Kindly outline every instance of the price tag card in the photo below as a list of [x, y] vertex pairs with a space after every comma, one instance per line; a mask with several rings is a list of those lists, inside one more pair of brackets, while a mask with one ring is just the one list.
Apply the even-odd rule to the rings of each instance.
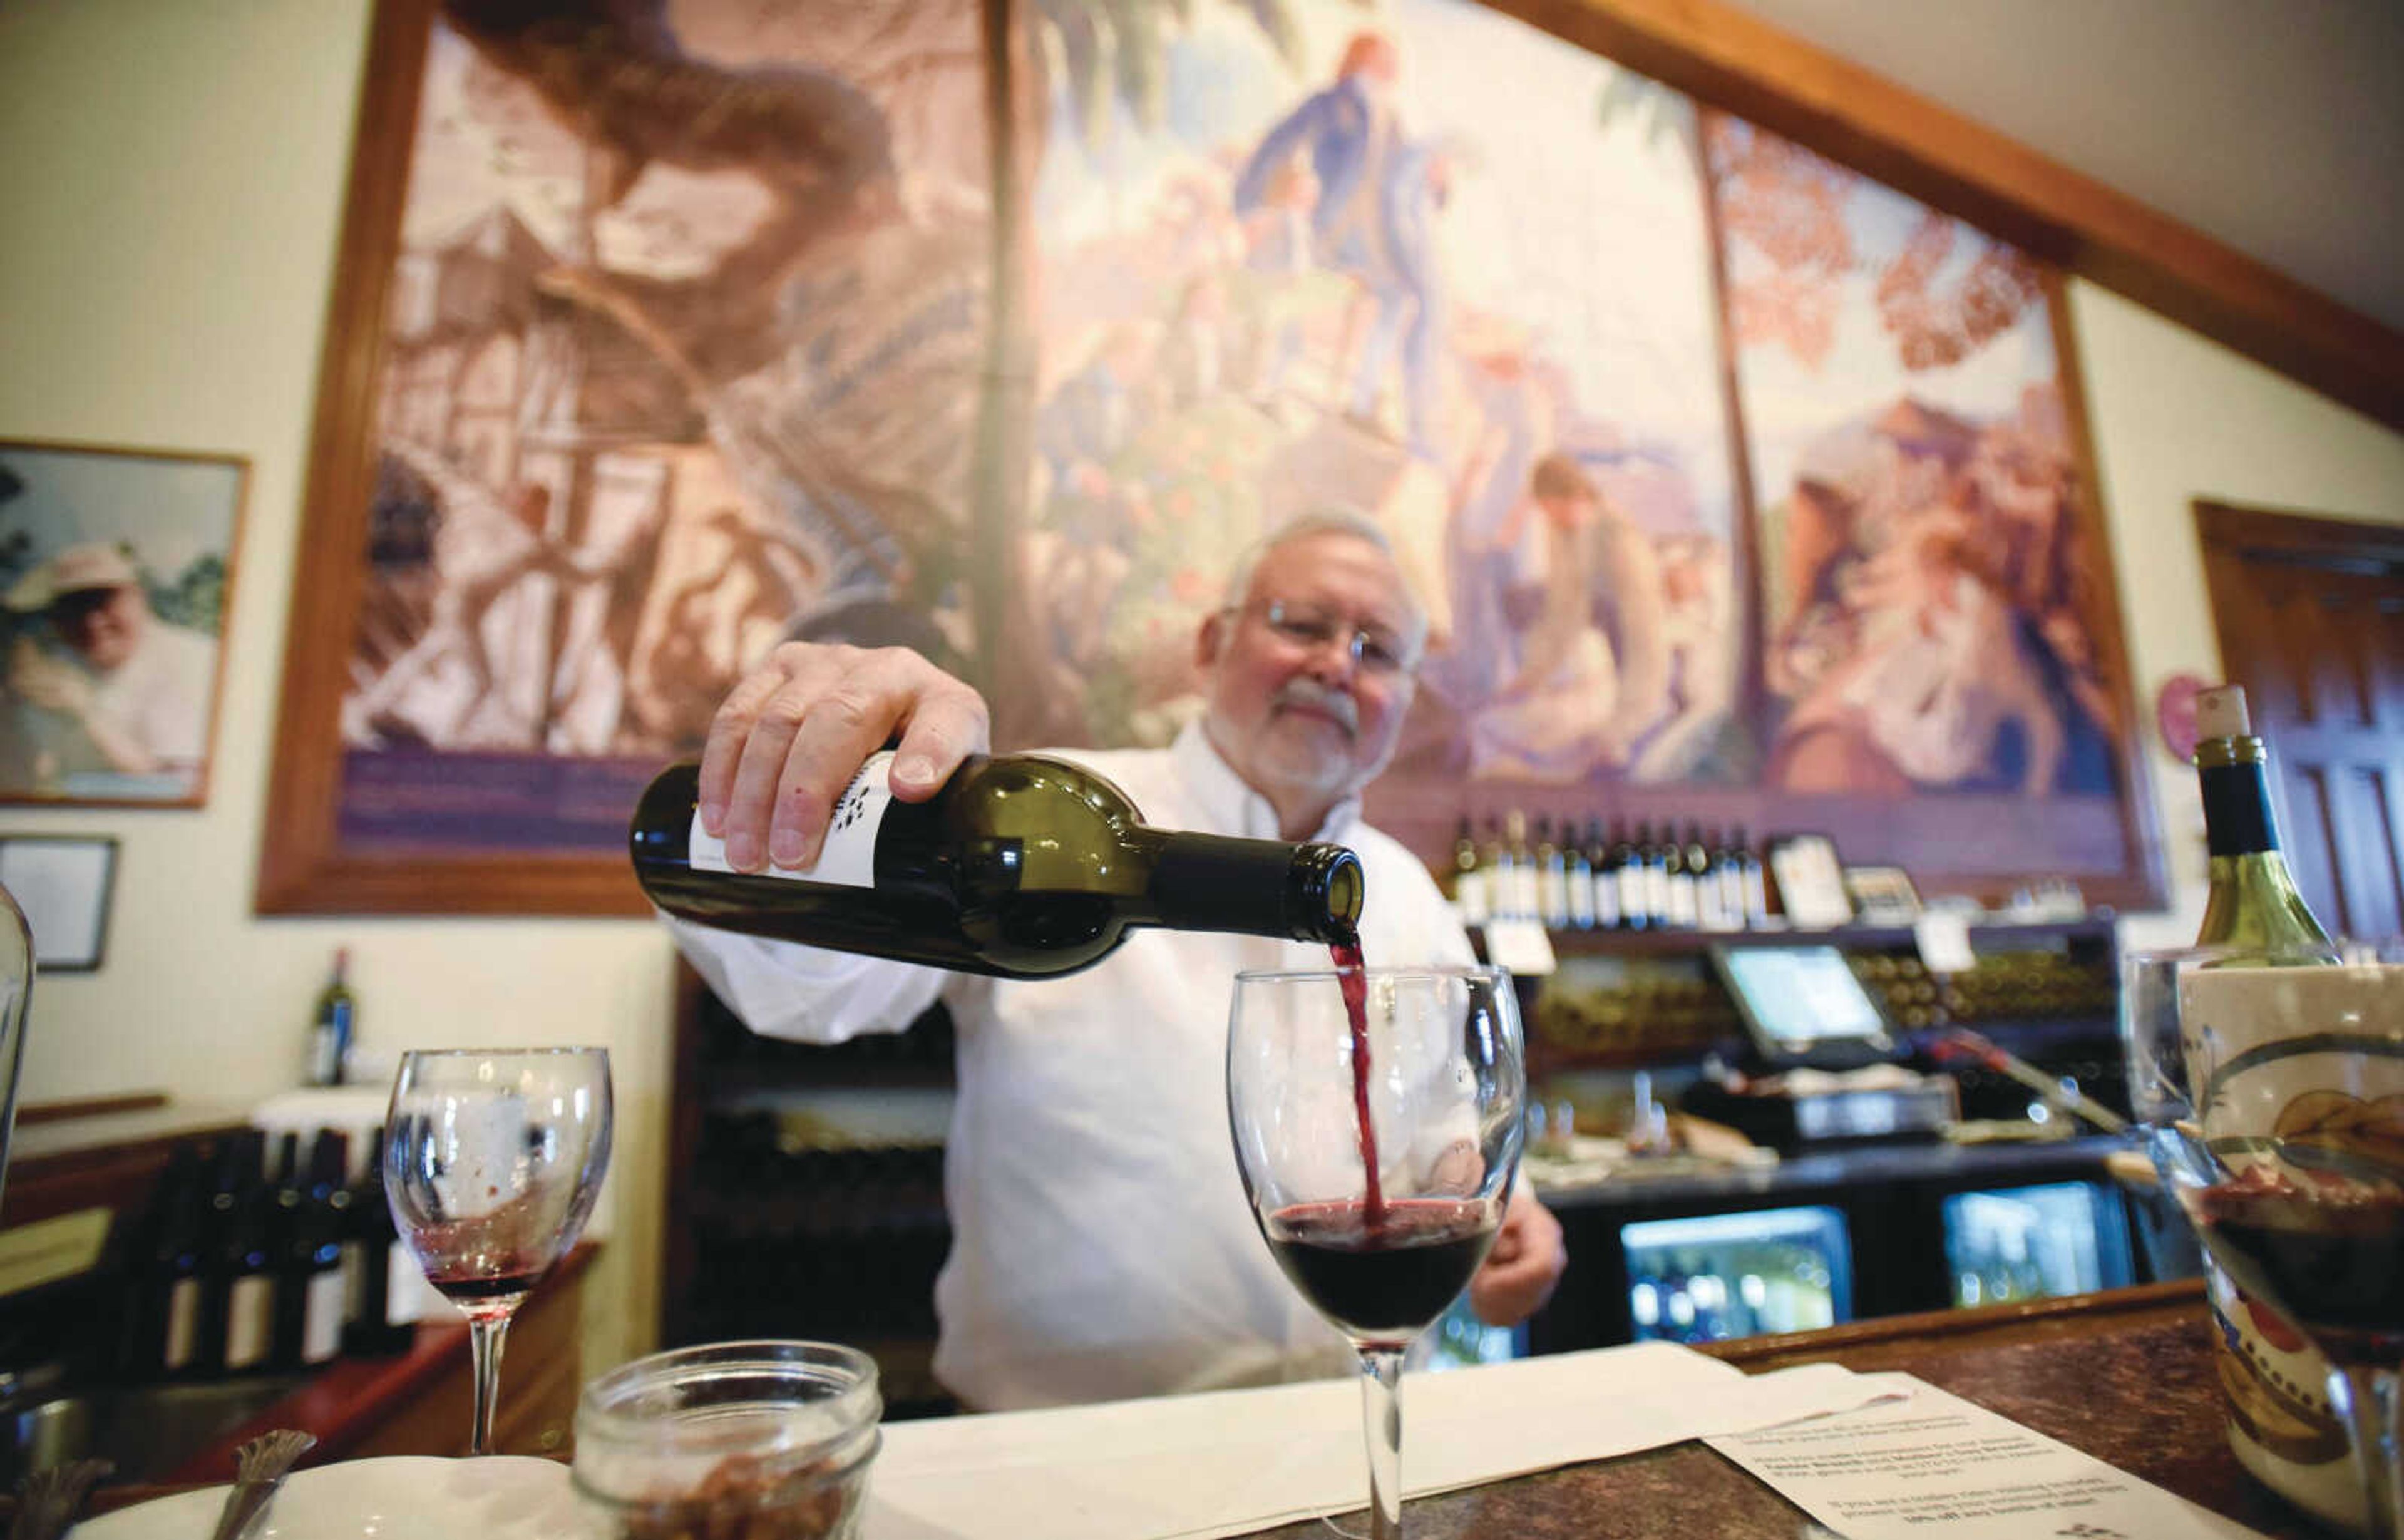
[[1495, 919], [1485, 926], [1484, 935], [1488, 960], [1519, 976], [1544, 976], [1555, 971], [1558, 963], [1545, 929], [1537, 922], [1521, 919]]
[[1976, 956], [1970, 941], [1967, 917], [1959, 913], [1929, 910], [1917, 917], [1913, 924], [1914, 939], [1922, 962], [1932, 973], [1946, 974], [1967, 972], [1976, 966]]

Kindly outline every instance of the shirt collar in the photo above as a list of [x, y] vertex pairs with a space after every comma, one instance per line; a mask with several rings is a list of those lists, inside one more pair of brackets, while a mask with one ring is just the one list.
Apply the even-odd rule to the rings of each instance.
[[[1169, 749], [1178, 776], [1212, 826], [1247, 837], [1276, 840], [1282, 838], [1276, 811], [1267, 799], [1243, 780], [1211, 743], [1199, 717], [1186, 722]], [[1338, 802], [1312, 838], [1319, 842], [1342, 843], [1360, 819], [1363, 799], [1356, 793]]]

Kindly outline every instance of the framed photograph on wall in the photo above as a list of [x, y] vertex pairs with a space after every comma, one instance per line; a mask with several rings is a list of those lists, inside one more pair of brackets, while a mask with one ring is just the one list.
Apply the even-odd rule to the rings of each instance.
[[232, 455], [0, 441], [0, 802], [199, 807], [205, 800], [223, 667], [223, 642], [247, 471], [246, 461]]
[[34, 939], [35, 967], [44, 972], [94, 972], [104, 961], [119, 841], [109, 837], [0, 835], [0, 880], [25, 917]]

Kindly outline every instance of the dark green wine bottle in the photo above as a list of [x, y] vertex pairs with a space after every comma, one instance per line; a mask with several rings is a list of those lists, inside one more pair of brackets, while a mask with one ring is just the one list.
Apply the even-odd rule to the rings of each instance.
[[688, 762], [662, 771], [641, 797], [630, 828], [631, 859], [647, 895], [665, 913], [714, 927], [958, 971], [1023, 978], [1068, 974], [1100, 960], [1138, 927], [1249, 933], [1331, 944], [1353, 939], [1363, 896], [1359, 859], [1343, 846], [1278, 842], [1167, 831], [1145, 826], [1130, 799], [1103, 777], [1066, 761], [1033, 754], [971, 759], [931, 800], [907, 804], [889, 795], [887, 753], [874, 757], [839, 799], [821, 857], [808, 872], [735, 873], [697, 820], [697, 765]]
[[2228, 949], [2216, 965], [2334, 964], [2340, 959], [2336, 945], [2313, 914], [2284, 858], [2269, 787], [2269, 753], [2263, 739], [2252, 732], [2242, 687], [2225, 686], [2199, 695], [2197, 764], [2205, 817], [2209, 860], [2209, 891], [2197, 945]]

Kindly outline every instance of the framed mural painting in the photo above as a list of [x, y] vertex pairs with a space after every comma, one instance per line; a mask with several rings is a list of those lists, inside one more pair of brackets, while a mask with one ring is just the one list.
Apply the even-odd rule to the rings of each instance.
[[1113, 28], [1082, 0], [924, 4], [388, 0], [379, 6], [320, 412], [259, 903], [262, 909], [640, 912], [622, 844], [633, 795], [662, 763], [696, 752], [714, 704], [780, 637], [913, 645], [985, 693], [1002, 748], [1161, 745], [1199, 712], [1193, 640], [1237, 550], [1302, 511], [1337, 502], [1377, 518], [1431, 612], [1430, 649], [1396, 761], [1370, 792], [1372, 818], [1434, 861], [1462, 818], [1607, 819], [1830, 832], [1870, 861], [1976, 821], [1981, 835], [1934, 891], [2040, 869], [2147, 887], [2148, 823], [2058, 298], [2030, 259], [1600, 56], [1465, 0], [1264, 0]]
[[783, 635], [809, 629], [938, 647], [958, 613], [988, 242], [984, 89], [977, 0], [883, 7], [841, 3], [524, 6], [492, 0], [383, 0], [376, 8], [318, 412], [258, 907], [264, 911], [642, 913], [623, 849], [635, 793], [667, 761], [696, 754], [717, 699]]
[[222, 674], [222, 644], [247, 472], [247, 462], [236, 456], [57, 443], [0, 441], [0, 802], [197, 808], [205, 801]]

